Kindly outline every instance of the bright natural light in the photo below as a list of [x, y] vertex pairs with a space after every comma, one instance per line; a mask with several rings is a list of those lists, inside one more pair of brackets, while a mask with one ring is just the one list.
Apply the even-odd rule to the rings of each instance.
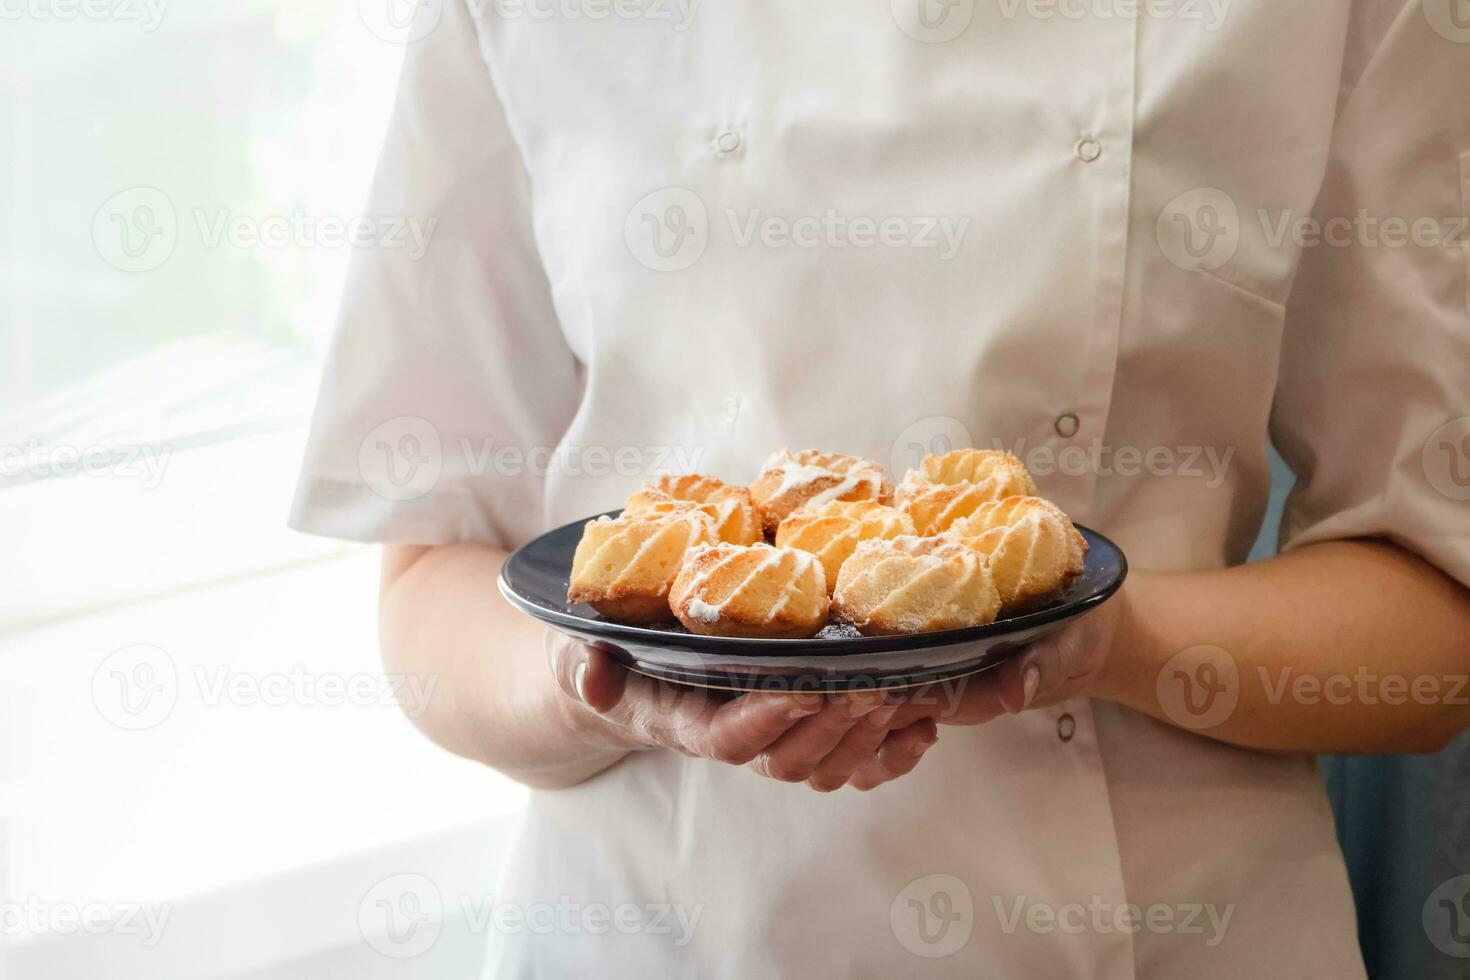
[[[0, 6], [0, 341], [0, 537], [13, 560], [0, 576], [0, 969], [15, 976], [195, 977], [203, 960], [241, 976], [295, 967], [317, 975], [370, 976], [381, 963], [354, 921], [323, 918], [320, 909], [356, 904], [377, 879], [414, 866], [468, 894], [492, 879], [497, 845], [523, 794], [434, 749], [413, 731], [379, 665], [369, 614], [377, 574], [375, 552], [288, 532], [284, 523], [350, 253], [388, 230], [363, 213], [405, 47], [352, 0], [254, 0], [241, 4], [176, 4], [160, 0], [82, 6], [31, 1]], [[87, 942], [64, 925], [68, 910], [106, 909], [112, 917], [166, 908], [173, 943]], [[135, 679], [158, 684], [165, 716], [131, 715], [116, 697]], [[445, 962], [477, 962], [477, 938], [445, 939]], [[223, 915], [258, 927], [207, 938]], [[410, 774], [385, 785], [380, 772]]]

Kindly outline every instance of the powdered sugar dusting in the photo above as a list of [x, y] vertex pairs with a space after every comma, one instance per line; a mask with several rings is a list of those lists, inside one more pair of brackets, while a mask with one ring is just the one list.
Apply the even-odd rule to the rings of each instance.
[[776, 492], [777, 495], [788, 493], [800, 487], [806, 486], [821, 480], [828, 479], [836, 475], [828, 469], [818, 466], [787, 463], [775, 468], [782, 476], [782, 481]]

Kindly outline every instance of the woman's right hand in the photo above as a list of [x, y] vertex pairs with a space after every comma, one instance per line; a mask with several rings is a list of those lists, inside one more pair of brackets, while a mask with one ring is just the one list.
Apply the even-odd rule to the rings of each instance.
[[548, 630], [548, 656], [559, 687], [570, 700], [573, 722], [602, 748], [625, 751], [665, 748], [690, 756], [751, 768], [766, 777], [785, 782], [804, 782], [820, 792], [830, 792], [847, 785], [866, 791], [909, 773], [938, 738], [935, 723], [927, 717], [896, 731], [889, 729], [900, 704], [887, 702], [879, 691], [825, 696], [819, 693], [748, 693], [727, 699], [714, 692], [669, 684], [631, 673], [602, 650]]

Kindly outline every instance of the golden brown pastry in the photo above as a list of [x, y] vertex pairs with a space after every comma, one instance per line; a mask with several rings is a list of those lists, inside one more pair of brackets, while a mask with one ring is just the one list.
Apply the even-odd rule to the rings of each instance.
[[886, 473], [875, 463], [860, 458], [811, 450], [793, 453], [789, 450], [781, 450], [770, 457], [750, 489], [767, 533], [775, 533], [781, 521], [802, 506], [819, 506], [831, 501], [872, 501], [886, 504], [892, 501], [893, 487]]
[[[1035, 486], [1023, 462], [1013, 454], [1000, 450], [959, 449], [940, 455], [931, 455], [924, 458], [918, 467], [906, 473], [903, 483], [952, 484], [962, 483], [989, 484], [1000, 481], [1005, 485], [1024, 487], [1027, 494], [1035, 495]], [[1006, 493], [998, 497], [1017, 495]]]
[[972, 514], [983, 504], [1013, 496], [1034, 496], [1038, 490], [1023, 463], [1010, 453], [990, 450], [959, 450], [940, 456], [927, 456], [918, 468], [909, 470], [897, 492], [897, 506], [912, 518], [919, 535], [930, 536], [943, 533], [956, 522]]
[[820, 562], [811, 553], [759, 543], [748, 547], [726, 544], [690, 549], [668, 596], [675, 617], [691, 632], [702, 635], [761, 638], [808, 638], [818, 633], [827, 622], [830, 603]]
[[862, 541], [841, 568], [833, 600], [833, 613], [868, 636], [929, 632], [970, 627], [992, 623], [1000, 610], [1000, 599], [983, 554], [958, 543], [936, 538], [901, 537], [889, 540]]
[[587, 523], [574, 555], [568, 593], [568, 602], [586, 602], [607, 618], [629, 623], [656, 622], [670, 617], [668, 594], [686, 551], [692, 546], [716, 544], [716, 527], [711, 518], [700, 510], [691, 508], [652, 517], [622, 516], [616, 519], [602, 517]]
[[673, 513], [691, 505], [707, 514], [715, 523], [719, 540], [737, 544], [748, 545], [762, 540], [763, 529], [748, 488], [728, 485], [713, 477], [697, 475], [665, 476], [647, 484], [627, 500], [624, 513], [631, 516]]
[[1087, 546], [1084, 538], [1064, 512], [1050, 502], [1040, 498], [1019, 496], [983, 505], [971, 516], [953, 525], [945, 536], [985, 554], [1004, 606], [1010, 612], [1042, 604], [1056, 595], [1077, 575], [1083, 571]]
[[796, 548], [816, 555], [824, 567], [827, 590], [835, 588], [840, 569], [861, 540], [887, 539], [916, 533], [912, 520], [906, 515], [892, 507], [869, 501], [853, 502], [833, 501], [815, 508], [803, 507], [782, 521], [776, 535], [776, 546]]
[[1066, 513], [1053, 502], [1037, 496], [1013, 496], [985, 504], [974, 513], [951, 528], [950, 536], [959, 538], [973, 537], [995, 528], [1017, 524], [1030, 517], [1055, 523], [1065, 529], [1068, 537], [1075, 545], [1079, 556], [1084, 555], [1089, 550], [1086, 540]]

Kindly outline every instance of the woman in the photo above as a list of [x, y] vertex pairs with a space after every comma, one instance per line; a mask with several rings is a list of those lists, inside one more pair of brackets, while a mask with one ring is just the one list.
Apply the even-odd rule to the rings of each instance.
[[[547, 929], [498, 928], [491, 941], [491, 968], [505, 975], [863, 975], [1130, 976], [1361, 975], [1349, 889], [1312, 753], [1434, 752], [1470, 720], [1449, 695], [1387, 698], [1389, 680], [1447, 682], [1470, 668], [1470, 541], [1462, 473], [1470, 362], [1465, 254], [1440, 231], [1466, 215], [1470, 122], [1447, 94], [1470, 88], [1470, 49], [1433, 3], [1084, 5], [970, 4], [477, 5], [422, 8], [374, 193], [376, 213], [438, 219], [428, 253], [363, 252], [352, 276], [294, 514], [300, 529], [386, 543], [380, 608], [388, 669], [440, 675], [439, 697], [419, 722], [436, 741], [537, 788], [498, 902], [568, 910]], [[896, 704], [770, 694], [724, 703], [631, 679], [599, 653], [547, 634], [499, 600], [494, 582], [503, 555], [541, 530], [610, 508], [654, 472], [690, 468], [745, 482], [772, 448], [816, 446], [909, 466], [931, 448], [962, 440], [1010, 449], [1030, 463], [1044, 494], [1124, 546], [1136, 571], [1114, 602], [989, 677]], [[1268, 438], [1298, 472], [1278, 559], [1242, 566], [1266, 506]], [[1421, 228], [1413, 242], [1370, 241], [1360, 214]]]

